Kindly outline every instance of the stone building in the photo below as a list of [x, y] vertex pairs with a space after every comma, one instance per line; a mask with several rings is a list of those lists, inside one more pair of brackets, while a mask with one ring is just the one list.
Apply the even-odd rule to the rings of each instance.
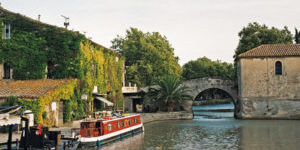
[[250, 118], [264, 119], [268, 118], [273, 119], [300, 119], [300, 44], [268, 44], [266, 45], [262, 45], [239, 55], [238, 66], [238, 94], [239, 100], [238, 117], [247, 119]]
[[[0, 6], [0, 33], [3, 37], [0, 37], [0, 82], [7, 83], [21, 83], [26, 82], [30, 88], [32, 83], [39, 82], [43, 83], [60, 82], [60, 80], [76, 79], [78, 82], [75, 87], [71, 86], [71, 96], [64, 97], [63, 100], [72, 101], [66, 105], [76, 109], [72, 109], [67, 112], [68, 120], [81, 119], [87, 115], [91, 115], [94, 111], [102, 110], [107, 103], [111, 104], [111, 102], [115, 104], [116, 109], [123, 109], [122, 83], [124, 79], [124, 66], [125, 58], [115, 51], [107, 48], [91, 40], [79, 32], [41, 22], [40, 20], [36, 20], [25, 16], [21, 14], [9, 11]], [[56, 124], [57, 121], [45, 113], [47, 109], [43, 109], [40, 111], [34, 111], [35, 118], [39, 118], [35, 123], [50, 125]], [[27, 109], [31, 109], [42, 97], [33, 97], [25, 103]], [[50, 101], [56, 102], [60, 100], [53, 97], [48, 97], [45, 103], [39, 103], [45, 108], [51, 107]], [[7, 84], [0, 84], [0, 89], [4, 94], [14, 92], [13, 87], [6, 91], [2, 91], [6, 88]], [[12, 96], [17, 97], [21, 101], [22, 97], [13, 94], [5, 96], [2, 95], [2, 100]], [[27, 91], [27, 87], [18, 89], [18, 94]], [[64, 89], [59, 88], [60, 97], [66, 94]], [[45, 90], [46, 86], [46, 85], [33, 90]], [[31, 97], [25, 97], [27, 100]]]

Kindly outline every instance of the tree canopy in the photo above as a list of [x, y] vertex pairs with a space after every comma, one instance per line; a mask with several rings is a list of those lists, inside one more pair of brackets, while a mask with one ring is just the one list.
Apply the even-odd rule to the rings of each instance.
[[249, 23], [247, 27], [245, 27], [240, 31], [238, 35], [240, 37], [238, 45], [235, 51], [234, 59], [236, 60], [238, 55], [240, 54], [256, 47], [263, 44], [292, 44], [293, 40], [293, 37], [291, 33], [286, 26], [282, 29], [278, 29], [274, 27], [269, 28], [264, 24], [260, 25], [259, 23], [255, 22], [251, 23]]
[[126, 33], [125, 37], [118, 36], [112, 40], [112, 48], [120, 52], [126, 59], [125, 66], [126, 64], [126, 81], [129, 82], [135, 83], [140, 86], [146, 86], [154, 84], [155, 81], [160, 80], [161, 77], [165, 75], [173, 75], [179, 77], [181, 73], [181, 68], [178, 62], [179, 58], [174, 56], [174, 50], [165, 36], [163, 36], [157, 32], [148, 33], [150, 32], [145, 33], [141, 31], [136, 28], [130, 28]]
[[220, 60], [214, 61], [210, 60], [209, 58], [203, 57], [201, 58], [199, 58], [196, 60], [189, 61], [189, 62], [183, 65], [183, 71], [182, 75], [183, 79], [187, 80], [191, 79], [207, 77], [219, 77], [228, 79], [232, 79], [234, 76], [234, 69], [232, 64], [224, 62], [218, 61]]

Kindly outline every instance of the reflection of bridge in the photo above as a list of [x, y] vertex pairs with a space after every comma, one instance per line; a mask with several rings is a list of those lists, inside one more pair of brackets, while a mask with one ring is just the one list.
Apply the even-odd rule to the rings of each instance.
[[237, 89], [233, 80], [216, 79], [212, 78], [196, 78], [198, 79], [187, 80], [189, 81], [184, 81], [182, 84], [190, 89], [189, 93], [193, 98], [194, 101], [198, 95], [202, 92], [209, 89], [219, 89], [224, 91], [230, 95], [233, 100], [234, 103], [238, 102], [237, 101]]

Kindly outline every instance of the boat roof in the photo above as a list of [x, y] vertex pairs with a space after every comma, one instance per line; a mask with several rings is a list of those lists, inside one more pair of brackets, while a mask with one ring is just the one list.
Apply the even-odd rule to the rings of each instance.
[[101, 118], [97, 119], [87, 120], [82, 121], [81, 123], [94, 122], [103, 121], [101, 122], [105, 123], [118, 120], [124, 119], [137, 116], [140, 116], [140, 114], [123, 114], [122, 117], [110, 117], [113, 119], [105, 119]]

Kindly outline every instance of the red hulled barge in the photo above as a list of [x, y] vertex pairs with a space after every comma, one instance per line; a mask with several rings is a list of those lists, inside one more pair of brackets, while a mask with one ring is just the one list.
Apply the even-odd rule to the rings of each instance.
[[82, 121], [80, 125], [80, 129], [74, 129], [73, 129], [72, 133], [75, 137], [74, 133], [77, 131], [77, 135], [79, 139], [80, 143], [80, 146], [94, 146], [98, 145], [99, 146], [111, 142], [115, 140], [122, 139], [127, 136], [129, 135], [133, 135], [143, 131], [144, 129], [142, 121], [141, 123], [141, 118], [139, 114], [130, 114], [128, 115], [119, 115], [112, 117], [105, 117], [98, 119]]

